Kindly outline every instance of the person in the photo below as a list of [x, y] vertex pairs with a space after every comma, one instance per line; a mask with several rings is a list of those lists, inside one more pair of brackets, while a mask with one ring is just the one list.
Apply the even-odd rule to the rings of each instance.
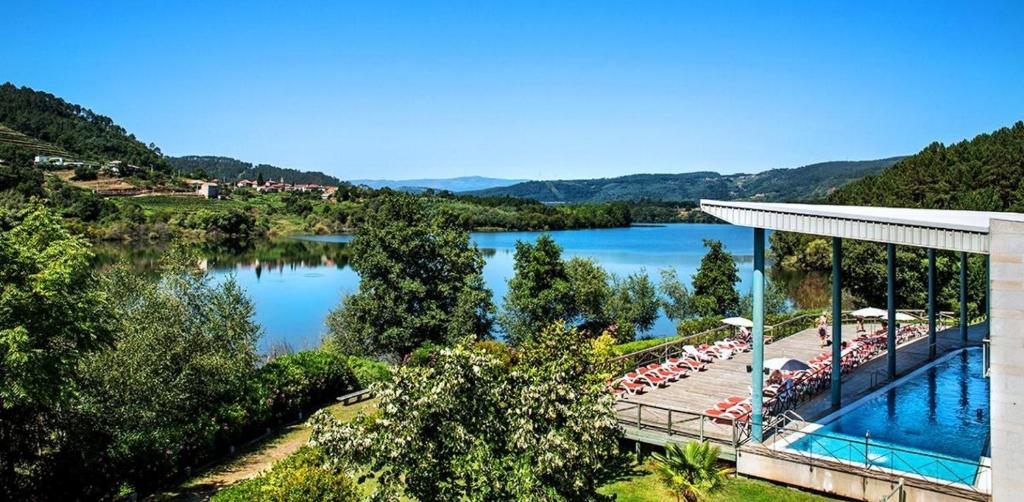
[[740, 326], [740, 334], [739, 339], [744, 342], [750, 343], [752, 339], [751, 331], [745, 326]]
[[779, 385], [783, 383], [783, 379], [782, 372], [776, 369], [771, 372], [767, 383], [770, 385]]
[[817, 325], [818, 333], [820, 341], [820, 346], [824, 347], [828, 344], [827, 335], [827, 322], [828, 322], [825, 312], [817, 320]]
[[864, 325], [864, 317], [862, 316], [858, 316], [856, 317], [857, 327], [857, 333], [866, 333], [866, 329]]

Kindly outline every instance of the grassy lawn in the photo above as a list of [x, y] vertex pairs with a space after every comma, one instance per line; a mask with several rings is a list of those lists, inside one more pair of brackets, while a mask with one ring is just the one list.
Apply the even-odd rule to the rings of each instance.
[[[739, 477], [734, 477], [729, 479], [726, 485], [711, 497], [711, 501], [732, 502], [824, 502], [832, 499], [762, 481]], [[615, 495], [618, 502], [658, 502], [675, 500], [675, 495], [666, 489], [656, 475], [650, 472], [649, 467], [645, 466], [634, 471], [636, 475], [599, 488], [599, 493], [606, 495]]]

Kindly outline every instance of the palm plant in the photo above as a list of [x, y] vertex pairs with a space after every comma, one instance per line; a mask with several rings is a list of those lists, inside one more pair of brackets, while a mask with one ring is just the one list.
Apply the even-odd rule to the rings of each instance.
[[653, 453], [657, 474], [670, 490], [676, 494], [677, 500], [698, 501], [708, 500], [711, 494], [723, 485], [727, 475], [733, 471], [728, 468], [719, 468], [717, 464], [719, 448], [707, 442], [690, 442], [681, 447], [678, 443], [667, 443], [664, 454]]

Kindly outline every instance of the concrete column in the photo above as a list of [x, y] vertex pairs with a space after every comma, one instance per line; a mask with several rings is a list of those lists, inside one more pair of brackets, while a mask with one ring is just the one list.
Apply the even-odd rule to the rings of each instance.
[[752, 406], [751, 433], [754, 441], [761, 442], [763, 438], [763, 390], [764, 374], [764, 268], [765, 232], [763, 228], [754, 228], [754, 265], [752, 285], [753, 328], [752, 335], [753, 352], [752, 371], [752, 391], [751, 402]]
[[928, 323], [928, 337], [929, 359], [936, 357], [936, 310], [935, 306], [936, 300], [936, 280], [935, 276], [936, 270], [936, 258], [934, 249], [927, 249], [928, 261], [927, 311]]
[[986, 331], [985, 337], [988, 338], [991, 336], [991, 296], [992, 292], [991, 283], [991, 255], [985, 255], [985, 270], [986, 274], [985, 281], [985, 309]]
[[896, 309], [895, 286], [895, 274], [896, 264], [895, 245], [890, 243], [887, 246], [887, 371], [888, 377], [891, 381], [896, 375], [896, 332], [895, 313]]
[[967, 277], [968, 261], [966, 252], [960, 252], [960, 289], [959, 293], [960, 297], [960, 332], [962, 341], [966, 342], [968, 338], [968, 327], [969, 323], [967, 305]]
[[1024, 353], [1020, 350], [1024, 345], [1024, 223], [994, 219], [990, 222], [991, 298], [990, 404], [991, 452], [993, 500], [997, 502], [1019, 500], [1024, 492], [1024, 433]]
[[832, 243], [832, 353], [831, 398], [832, 408], [839, 408], [841, 404], [841, 371], [836, 370], [841, 367], [842, 322], [841, 264], [842, 260], [842, 239], [833, 236]]

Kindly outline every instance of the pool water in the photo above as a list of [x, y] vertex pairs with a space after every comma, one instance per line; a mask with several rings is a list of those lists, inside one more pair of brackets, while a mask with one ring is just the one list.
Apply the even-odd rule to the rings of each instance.
[[970, 485], [974, 483], [978, 467], [989, 437], [989, 380], [982, 376], [982, 349], [970, 348], [949, 356], [933, 366], [917, 373], [895, 386], [848, 409], [812, 432], [801, 437], [789, 444], [788, 448], [857, 464], [901, 471]]

